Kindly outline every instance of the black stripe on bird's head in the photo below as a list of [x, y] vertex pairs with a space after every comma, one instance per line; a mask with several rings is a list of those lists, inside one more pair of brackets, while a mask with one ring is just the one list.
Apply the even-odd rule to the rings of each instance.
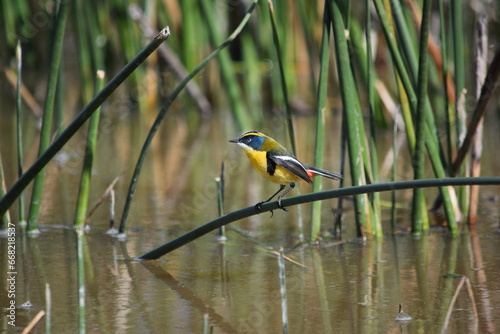
[[239, 144], [241, 146], [245, 146], [250, 148], [254, 150], [260, 150], [261, 147], [267, 137], [263, 134], [256, 131], [249, 131], [242, 135], [240, 138], [231, 140], [229, 141], [231, 142]]

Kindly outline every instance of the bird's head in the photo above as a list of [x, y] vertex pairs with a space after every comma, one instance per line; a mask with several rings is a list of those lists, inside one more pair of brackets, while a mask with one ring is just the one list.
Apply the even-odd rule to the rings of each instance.
[[259, 151], [264, 151], [265, 142], [270, 140], [275, 141], [263, 134], [256, 131], [250, 131], [245, 133], [240, 137], [236, 139], [231, 140], [228, 142], [236, 143], [245, 149], [249, 149]]

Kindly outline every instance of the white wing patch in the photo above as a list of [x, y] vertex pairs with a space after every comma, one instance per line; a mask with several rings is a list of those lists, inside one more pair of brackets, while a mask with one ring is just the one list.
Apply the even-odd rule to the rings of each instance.
[[273, 154], [270, 158], [278, 165], [286, 169], [307, 182], [310, 183], [313, 182], [307, 173], [306, 169], [302, 163], [292, 156], [285, 155]]

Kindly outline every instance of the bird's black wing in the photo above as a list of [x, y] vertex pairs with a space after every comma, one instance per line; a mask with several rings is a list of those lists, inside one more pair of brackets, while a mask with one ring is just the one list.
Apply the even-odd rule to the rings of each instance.
[[267, 165], [267, 171], [270, 175], [274, 175], [275, 170], [277, 165], [282, 167], [294, 174], [298, 177], [311, 184], [312, 180], [309, 176], [303, 164], [290, 154], [284, 154], [279, 151], [268, 151], [266, 155]]

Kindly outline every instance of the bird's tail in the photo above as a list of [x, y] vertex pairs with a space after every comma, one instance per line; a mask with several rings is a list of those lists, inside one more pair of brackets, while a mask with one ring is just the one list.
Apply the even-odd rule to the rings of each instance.
[[306, 169], [307, 173], [311, 178], [317, 175], [319, 175], [332, 179], [336, 180], [340, 180], [343, 178], [342, 175], [334, 172], [329, 171], [314, 167], [310, 166], [307, 166]]

